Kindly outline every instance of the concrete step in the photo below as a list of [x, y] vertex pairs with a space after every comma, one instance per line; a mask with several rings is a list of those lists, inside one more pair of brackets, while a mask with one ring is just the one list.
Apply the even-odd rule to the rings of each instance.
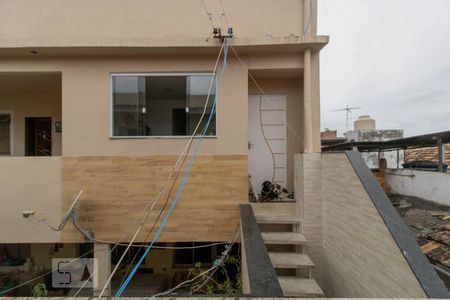
[[304, 268], [310, 268], [314, 267], [314, 264], [308, 255], [299, 253], [291, 252], [268, 252], [274, 268], [293, 268], [297, 269]]
[[300, 219], [297, 215], [287, 214], [256, 214], [255, 217], [257, 221], [257, 223], [262, 224], [299, 224], [301, 223]]
[[313, 279], [299, 278], [295, 277], [281, 276], [278, 279], [283, 292], [285, 297], [323, 297], [323, 293], [317, 282]]
[[307, 242], [305, 238], [302, 234], [294, 232], [263, 232], [261, 234], [266, 245], [267, 244], [272, 244], [293, 245], [303, 245]]

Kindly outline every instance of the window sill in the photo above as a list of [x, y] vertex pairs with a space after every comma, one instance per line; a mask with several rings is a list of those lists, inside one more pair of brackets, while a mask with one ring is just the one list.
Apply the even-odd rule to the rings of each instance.
[[[108, 138], [112, 140], [127, 139], [189, 139], [192, 137], [190, 136], [111, 136]], [[207, 135], [209, 136], [204, 136], [204, 138], [209, 139], [216, 139], [218, 138], [217, 135]], [[194, 139], [198, 139], [201, 137], [199, 136], [195, 136]]]

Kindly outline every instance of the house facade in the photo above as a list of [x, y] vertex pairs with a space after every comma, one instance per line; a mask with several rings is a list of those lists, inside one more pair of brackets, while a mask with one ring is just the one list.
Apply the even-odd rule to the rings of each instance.
[[[45, 0], [34, 2], [23, 0], [0, 0], [0, 170], [0, 246], [4, 255], [19, 262], [32, 257], [37, 269], [51, 269], [51, 258], [78, 257], [89, 252], [99, 260], [97, 296], [104, 286], [118, 287], [110, 277], [125, 250], [113, 252], [119, 243], [149, 244], [153, 239], [160, 246], [142, 263], [154, 274], [164, 274], [173, 284], [180, 273], [206, 257], [211, 265], [222, 248], [214, 247], [206, 253], [177, 251], [194, 246], [231, 241], [240, 223], [241, 229], [237, 243], [242, 242], [242, 249], [248, 250], [240, 207], [249, 203], [249, 190], [259, 195], [263, 181], [271, 181], [295, 196], [290, 201], [252, 205], [259, 225], [293, 225], [292, 233], [262, 233], [261, 238], [267, 244], [286, 244], [293, 247], [296, 261], [293, 265], [278, 263], [292, 256], [270, 253], [271, 268], [289, 268], [293, 275], [276, 274], [284, 296], [400, 297], [425, 297], [429, 295], [403, 252], [352, 166], [351, 161], [344, 153], [325, 155], [320, 154], [319, 52], [328, 42], [328, 37], [317, 35], [317, 0], [188, 0], [97, 0], [93, 1]], [[350, 242], [360, 244], [368, 240], [358, 228], [378, 228], [369, 243], [352, 254], [357, 259], [346, 261], [353, 271], [345, 273], [346, 264], [338, 258], [346, 253]], [[245, 295], [255, 293], [254, 273], [250, 272], [252, 259], [242, 254], [242, 290]], [[397, 270], [387, 277], [380, 276], [371, 288], [369, 274], [374, 267], [381, 271]], [[369, 216], [371, 226], [365, 227], [358, 210]], [[343, 212], [338, 200], [346, 200]], [[379, 265], [388, 253], [393, 257]], [[266, 216], [275, 213], [275, 219]]]
[[[188, 141], [206, 97], [208, 84], [214, 72], [214, 66], [222, 41], [212, 37], [213, 25], [227, 32], [227, 21], [234, 30], [226, 73], [215, 84], [220, 86], [214, 123], [201, 146], [188, 184], [174, 213], [180, 217], [169, 221], [160, 241], [222, 240], [228, 238], [238, 219], [237, 204], [247, 202], [248, 186], [248, 169], [249, 95], [263, 95], [249, 77], [249, 73], [268, 96], [283, 96], [287, 124], [292, 130], [282, 129], [277, 137], [283, 140], [273, 145], [279, 153], [285, 153], [279, 166], [288, 168], [279, 179], [288, 189], [293, 190], [293, 153], [319, 151], [318, 51], [326, 44], [328, 38], [316, 36], [316, 14], [309, 15], [309, 6], [299, 1], [284, 1], [273, 11], [274, 1], [226, 1], [225, 14], [217, 1], [185, 1], [144, 1], [130, 5], [121, 1], [104, 3], [87, 1], [79, 3], [52, 1], [32, 7], [22, 1], [3, 1], [2, 6], [1, 76], [2, 88], [1, 111], [9, 121], [10, 134], [4, 136], [2, 143], [7, 144], [1, 164], [9, 164], [21, 179], [21, 186], [26, 187], [21, 195], [16, 194], [17, 187], [10, 185], [17, 180], [6, 171], [5, 189], [12, 192], [1, 201], [9, 201], [14, 194], [14, 201], [19, 207], [26, 203], [55, 221], [72, 202], [79, 190], [85, 190], [80, 205], [88, 210], [89, 228], [100, 238], [120, 238], [120, 230], [140, 213], [143, 205], [156, 193]], [[81, 235], [69, 231], [46, 238], [50, 242], [75, 242], [84, 240]], [[24, 231], [10, 242], [41, 241], [41, 234], [23, 226]], [[8, 224], [20, 222], [21, 215], [5, 211]], [[48, 140], [37, 137], [39, 130], [46, 132]], [[191, 96], [187, 90], [197, 89]], [[191, 106], [191, 113], [184, 111]]]
[[[249, 160], [253, 159], [253, 179], [258, 190], [263, 180], [275, 181], [292, 192], [294, 188], [294, 152], [320, 152], [319, 117], [319, 51], [329, 41], [327, 37], [317, 35], [317, 1], [210, 1], [90, 1], [48, 1], [43, 2], [1, 1], [0, 81], [1, 153], [0, 162], [2, 173], [0, 202], [5, 204], [1, 214], [0, 242], [5, 244], [84, 243], [87, 239], [69, 221], [61, 231], [53, 231], [22, 216], [24, 211], [34, 211], [38, 220], [58, 225], [82, 189], [82, 195], [77, 205], [79, 222], [98, 240], [129, 242], [134, 235], [126, 230], [155, 202], [148, 219], [155, 220], [167, 197], [169, 206], [182, 183], [182, 176], [167, 179], [192, 134], [196, 133], [188, 157], [193, 157], [194, 148], [200, 141], [200, 130], [194, 132], [203, 110], [207, 110], [200, 127], [206, 123], [214, 98], [217, 102], [215, 115], [205, 133], [179, 199], [157, 242], [215, 242], [228, 241], [239, 223], [239, 204], [248, 203]], [[144, 242], [151, 225], [149, 221], [134, 242]], [[171, 194], [168, 187], [156, 198], [162, 187], [173, 184]], [[180, 172], [185, 172], [189, 162], [185, 162]], [[249, 142], [249, 131], [255, 140]]]

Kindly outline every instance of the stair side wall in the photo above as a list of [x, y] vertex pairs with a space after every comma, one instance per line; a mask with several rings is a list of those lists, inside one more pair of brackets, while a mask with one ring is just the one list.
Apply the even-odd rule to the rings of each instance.
[[384, 297], [389, 298], [396, 297], [426, 298], [427, 296], [411, 268], [383, 220], [345, 153], [328, 153], [322, 155], [323, 193], [323, 248], [326, 267], [325, 288], [327, 296], [340, 297]]
[[297, 212], [302, 221], [301, 228], [301, 232], [305, 237], [307, 241], [305, 248], [305, 252], [312, 260], [315, 265], [312, 271], [312, 276], [323, 290], [325, 286], [324, 277], [324, 266], [323, 247], [322, 243], [323, 237], [323, 227], [322, 178], [321, 153], [316, 153], [306, 154], [300, 153], [295, 155], [295, 165], [294, 169], [295, 187], [295, 195], [297, 206]]

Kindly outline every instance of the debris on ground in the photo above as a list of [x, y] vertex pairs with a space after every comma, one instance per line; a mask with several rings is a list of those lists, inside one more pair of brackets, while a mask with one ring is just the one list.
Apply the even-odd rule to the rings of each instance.
[[432, 263], [443, 266], [450, 269], [450, 207], [439, 205], [419, 198], [401, 195], [396, 195], [390, 194], [389, 197], [392, 203], [411, 230], [415, 235], [418, 243], [422, 251]]

